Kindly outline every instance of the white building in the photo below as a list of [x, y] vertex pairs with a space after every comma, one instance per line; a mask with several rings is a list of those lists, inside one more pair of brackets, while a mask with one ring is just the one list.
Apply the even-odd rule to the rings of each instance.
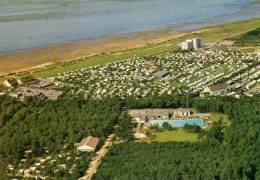
[[193, 47], [193, 41], [191, 40], [187, 40], [183, 42], [182, 41], [181, 46], [182, 50], [191, 50]]
[[196, 50], [200, 49], [201, 47], [202, 49], [202, 40], [198, 38], [194, 38], [192, 39], [193, 43], [193, 48]]
[[192, 109], [184, 108], [177, 108], [179, 109], [174, 109], [172, 110], [172, 114], [175, 116], [191, 116], [193, 114], [193, 110]]
[[181, 46], [182, 50], [190, 50], [192, 49], [197, 50], [203, 47], [202, 44], [202, 40], [198, 38], [194, 38], [192, 39], [188, 39], [185, 41], [181, 43]]
[[76, 143], [75, 145], [79, 151], [88, 152], [96, 151], [95, 150], [99, 142], [99, 139], [96, 137], [89, 136], [86, 138], [82, 139], [80, 143]]
[[210, 86], [205, 88], [201, 94], [201, 96], [214, 95], [222, 95], [227, 94], [228, 90], [227, 89], [224, 85], [217, 85], [215, 86]]
[[133, 109], [129, 110], [129, 115], [138, 123], [145, 123], [146, 120], [150, 120], [152, 119], [156, 120], [159, 119], [164, 120], [162, 119], [167, 120], [171, 118], [175, 118], [176, 116], [181, 117], [192, 116], [193, 114], [193, 110], [191, 109], [186, 108], [170, 109], [162, 109], [157, 108], [153, 109]]

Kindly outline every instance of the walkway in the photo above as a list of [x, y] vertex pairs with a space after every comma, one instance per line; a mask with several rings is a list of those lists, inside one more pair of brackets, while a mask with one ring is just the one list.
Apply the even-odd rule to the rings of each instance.
[[111, 134], [106, 140], [104, 144], [100, 150], [95, 154], [97, 155], [93, 157], [91, 163], [90, 161], [89, 167], [86, 172], [84, 177], [83, 177], [78, 180], [91, 180], [93, 176], [94, 176], [97, 171], [97, 169], [101, 162], [101, 160], [106, 154], [111, 146], [112, 146], [113, 142], [113, 138], [115, 135], [116, 134]]

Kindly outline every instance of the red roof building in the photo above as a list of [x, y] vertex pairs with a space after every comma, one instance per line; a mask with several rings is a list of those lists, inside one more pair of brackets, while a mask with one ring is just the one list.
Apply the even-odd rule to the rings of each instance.
[[223, 85], [214, 85], [216, 86], [212, 86], [206, 87], [202, 93], [202, 96], [213, 95], [223, 95], [228, 93], [226, 92], [228, 92], [226, 87]]
[[80, 143], [77, 143], [75, 144], [78, 150], [81, 151], [88, 152], [95, 151], [96, 148], [99, 142], [99, 138], [90, 136], [89, 137], [82, 139]]
[[211, 86], [207, 88], [211, 91], [219, 91], [224, 90], [227, 88], [223, 85], [214, 85], [216, 86]]

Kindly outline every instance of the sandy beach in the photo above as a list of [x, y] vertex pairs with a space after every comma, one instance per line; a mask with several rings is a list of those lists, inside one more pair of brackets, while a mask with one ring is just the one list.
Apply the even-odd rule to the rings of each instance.
[[7, 75], [23, 71], [27, 71], [53, 65], [57, 63], [67, 62], [84, 58], [100, 54], [102, 53], [115, 52], [141, 47], [148, 45], [155, 44], [171, 40], [171, 43], [176, 43], [179, 38], [185, 36], [186, 38], [198, 36], [206, 40], [214, 41], [232, 37], [253, 29], [259, 26], [260, 18], [256, 19], [253, 19], [214, 26], [208, 26], [197, 29], [191, 30], [173, 31], [173, 27], [168, 27], [151, 30], [125, 34], [109, 36], [103, 36], [91, 39], [74, 41], [69, 43], [51, 45], [46, 47], [25, 50], [0, 56], [0, 75]]
[[81, 40], [73, 42], [62, 44], [56, 44], [41, 48], [25, 50], [4, 55], [0, 56], [0, 60], [1, 64], [0, 69], [0, 75], [4, 75], [17, 72], [24, 71], [51, 65], [55, 63], [69, 61], [95, 55], [106, 52], [118, 51], [133, 48], [141, 47], [150, 44], [158, 43], [172, 39], [177, 38], [186, 34], [185, 32], [174, 32], [169, 28], [165, 28], [163, 29], [159, 29], [148, 31], [126, 34], [110, 36], [106, 36], [85, 40]]
[[[112, 1], [103, 0], [97, 1], [88, 0], [74, 1], [54, 0], [48, 1], [44, 0], [30, 1], [30, 2], [18, 0], [2, 0], [0, 6], [0, 75], [4, 75], [21, 71], [29, 70], [33, 68], [39, 68], [61, 62], [69, 61], [99, 54], [105, 52], [118, 51], [137, 47], [141, 47], [147, 44], [157, 43], [185, 35], [186, 30], [199, 29], [203, 30], [222, 24], [248, 20], [260, 17], [260, 5], [258, 0], [247, 0], [239, 1], [235, 0], [223, 1], [210, 1], [205, 0], [195, 1], [162, 0], [152, 1], [128, 1], [124, 0]], [[247, 29], [246, 25], [243, 27], [231, 28], [233, 33], [238, 28], [243, 32]], [[210, 32], [213, 37], [218, 35], [219, 32]], [[227, 30], [219, 33], [228, 33], [231, 31]], [[173, 42], [175, 46], [177, 42]], [[197, 33], [200, 35], [204, 33]]]

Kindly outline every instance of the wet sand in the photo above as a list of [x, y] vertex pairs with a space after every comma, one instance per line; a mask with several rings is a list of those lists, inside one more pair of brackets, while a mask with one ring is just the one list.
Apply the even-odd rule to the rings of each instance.
[[[157, 44], [161, 42], [177, 39], [184, 36], [192, 34], [193, 35], [199, 34], [200, 35], [206, 34], [209, 36], [212, 34], [213, 39], [218, 40], [221, 38], [230, 38], [230, 35], [238, 35], [258, 26], [260, 18], [236, 22], [213, 26], [203, 27], [199, 29], [189, 30], [183, 30], [173, 31], [173, 27], [169, 27], [147, 31], [125, 34], [109, 36], [105, 36], [86, 40], [81, 40], [63, 44], [56, 44], [45, 47], [20, 51], [0, 56], [0, 75], [4, 75], [41, 68], [55, 64], [55, 63], [66, 62], [100, 54], [106, 52], [115, 52], [144, 46], [150, 44]], [[226, 29], [233, 32], [226, 33]]]
[[101, 37], [62, 44], [57, 44], [46, 47], [35, 49], [25, 50], [5, 55], [0, 56], [0, 75], [4, 75], [17, 72], [30, 70], [47, 66], [60, 62], [64, 62], [82, 58], [99, 54], [104, 52], [108, 52], [124, 50], [133, 48], [140, 47], [150, 44], [158, 43], [179, 37], [187, 34], [183, 32], [174, 32], [169, 28], [165, 28], [149, 31], [139, 32], [135, 33]]

